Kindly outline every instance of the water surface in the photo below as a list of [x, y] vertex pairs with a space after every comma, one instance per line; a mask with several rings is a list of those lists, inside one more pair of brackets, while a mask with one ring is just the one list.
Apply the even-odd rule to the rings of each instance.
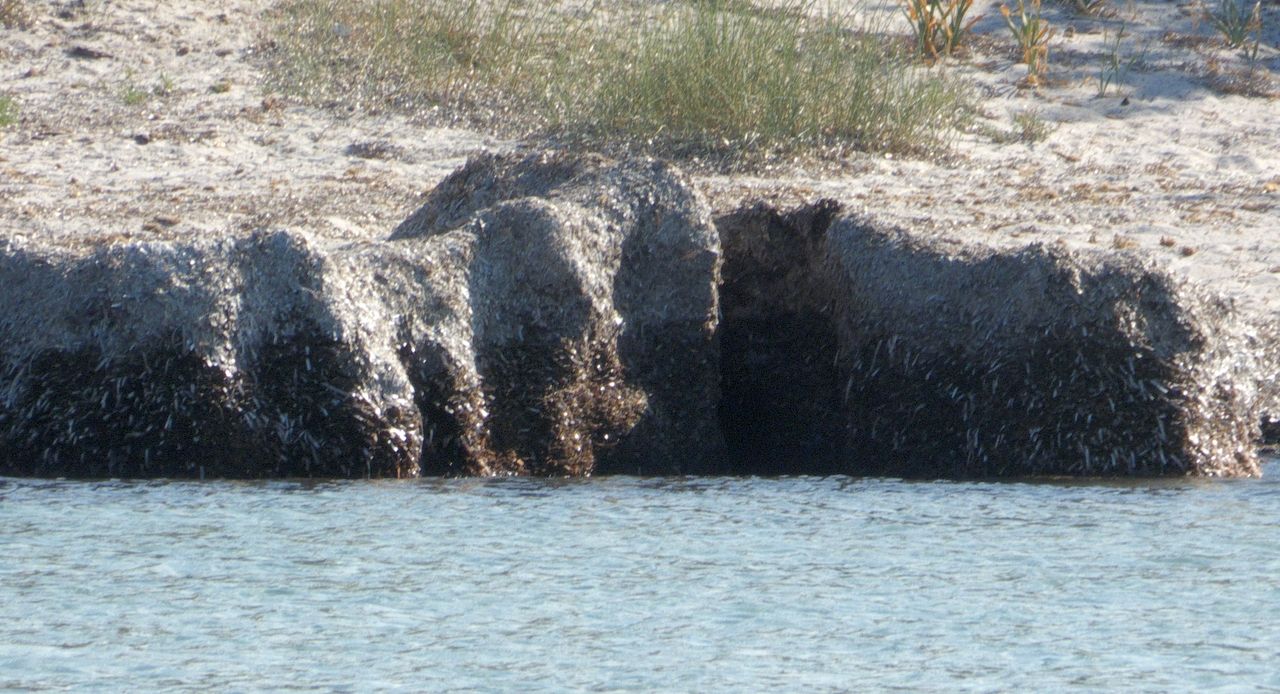
[[1280, 463], [1271, 462], [1263, 480], [1112, 483], [921, 483], [854, 478], [533, 480], [304, 483], [0, 481], [0, 689], [171, 690], [779, 690], [1280, 690]]

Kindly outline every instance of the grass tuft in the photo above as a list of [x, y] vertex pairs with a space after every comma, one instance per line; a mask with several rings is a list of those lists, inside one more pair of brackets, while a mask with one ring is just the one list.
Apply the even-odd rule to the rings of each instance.
[[1255, 0], [1251, 9], [1247, 0], [1220, 0], [1217, 8], [1208, 13], [1207, 19], [1219, 33], [1226, 45], [1231, 48], [1244, 48], [1251, 33], [1260, 35], [1262, 29], [1261, 0]]
[[951, 55], [962, 43], [966, 34], [970, 32], [978, 18], [965, 19], [972, 7], [974, 0], [903, 0], [903, 11], [911, 27], [916, 40], [917, 50], [920, 55], [933, 59]]
[[1058, 127], [1044, 118], [1038, 110], [1032, 109], [1017, 114], [1013, 117], [1014, 131], [1019, 141], [1031, 145], [1045, 140]]
[[132, 83], [127, 83], [120, 89], [120, 97], [122, 102], [128, 106], [138, 106], [143, 104], [150, 98], [151, 94], [147, 90], [143, 89]]
[[16, 101], [10, 96], [6, 94], [0, 94], [0, 127], [7, 127], [16, 123], [18, 118], [18, 107]]
[[672, 145], [710, 149], [727, 145], [735, 148], [848, 146], [860, 150], [907, 152], [935, 150], [955, 122], [961, 95], [953, 85], [910, 65], [909, 58], [867, 33], [854, 32], [835, 19], [810, 20], [803, 11], [751, 14], [728, 11], [726, 3], [708, 0], [682, 16], [679, 12], [642, 30], [597, 72], [603, 78], [582, 105], [602, 135], [619, 134], [634, 141], [653, 137]]
[[119, 87], [119, 98], [126, 106], [135, 107], [148, 103], [153, 97], [168, 97], [174, 95], [176, 88], [176, 83], [173, 78], [161, 71], [152, 86], [145, 86], [137, 80], [136, 75], [132, 69], [126, 69], [125, 76]]
[[990, 138], [992, 142], [999, 144], [1008, 144], [1019, 143], [1032, 146], [1047, 139], [1056, 129], [1057, 125], [1045, 119], [1038, 109], [1031, 109], [1012, 115], [1012, 129], [1006, 130], [991, 126], [979, 127], [978, 132]]
[[1105, 97], [1109, 88], [1114, 85], [1118, 88], [1126, 83], [1129, 73], [1137, 66], [1144, 62], [1150, 45], [1143, 43], [1135, 53], [1131, 44], [1128, 51], [1123, 50], [1122, 41], [1127, 34], [1127, 23], [1121, 20], [1118, 28], [1113, 32], [1106, 28], [1103, 29], [1102, 43], [1107, 50], [1105, 57], [1105, 61], [1097, 76], [1097, 98]]
[[[535, 34], [534, 25], [549, 22], [550, 11], [526, 9], [513, 0], [485, 2], [478, 0], [378, 0], [356, 3], [339, 0], [290, 0], [282, 4], [272, 25], [280, 59], [273, 66], [272, 79], [278, 89], [321, 103], [367, 109], [390, 105], [408, 108], [434, 107], [456, 112], [493, 105], [507, 91], [527, 97], [532, 85], [519, 79], [524, 75], [532, 77], [535, 65], [554, 51]], [[558, 72], [560, 66], [547, 66]]]
[[1033, 86], [1041, 84], [1048, 67], [1048, 42], [1054, 33], [1047, 20], [1043, 18], [1041, 11], [1041, 0], [1017, 0], [1017, 10], [1012, 12], [1007, 5], [1001, 4], [1000, 11], [1022, 55], [1022, 60], [1027, 66], [1028, 73], [1026, 83]]
[[599, 3], [570, 12], [515, 0], [373, 0], [364, 4], [326, 0], [290, 0], [281, 7], [275, 25], [274, 87], [321, 103], [367, 110], [389, 106], [422, 111], [522, 136], [539, 135], [606, 148], [618, 147], [674, 156], [738, 155], [859, 150], [926, 154], [942, 149], [967, 116], [965, 88], [938, 72], [917, 66], [905, 50], [853, 25], [841, 16], [816, 14], [811, 3], [797, 1], [765, 9], [745, 0], [682, 0], [665, 4]]

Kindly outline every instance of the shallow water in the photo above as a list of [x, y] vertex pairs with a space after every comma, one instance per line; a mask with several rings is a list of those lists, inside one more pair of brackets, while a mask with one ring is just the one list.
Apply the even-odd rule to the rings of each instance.
[[335, 483], [54, 482], [0, 479], [0, 689], [338, 690], [869, 690], [1280, 690], [1280, 462], [1271, 462], [1265, 479], [1223, 482], [925, 483], [853, 478], [516, 480]]

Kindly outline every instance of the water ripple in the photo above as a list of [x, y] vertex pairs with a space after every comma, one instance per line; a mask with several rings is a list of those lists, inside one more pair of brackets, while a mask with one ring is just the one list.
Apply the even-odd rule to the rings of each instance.
[[1280, 541], [1280, 465], [1272, 462], [1263, 481], [938, 483], [846, 478], [737, 478], [270, 483], [0, 481], [0, 689], [325, 690], [910, 690], [1280, 689]]

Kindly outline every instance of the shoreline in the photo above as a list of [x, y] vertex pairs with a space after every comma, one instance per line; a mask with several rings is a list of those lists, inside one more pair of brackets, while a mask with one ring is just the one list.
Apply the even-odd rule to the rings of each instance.
[[[427, 127], [402, 114], [328, 110], [302, 104], [271, 91], [261, 70], [260, 18], [271, 4], [258, 0], [225, 0], [210, 6], [198, 3], [108, 3], [83, 16], [42, 15], [31, 29], [4, 29], [3, 80], [18, 105], [18, 122], [0, 131], [0, 233], [7, 248], [41, 247], [81, 256], [101, 252], [125, 255], [142, 246], [171, 247], [193, 242], [234, 243], [266, 230], [284, 229], [316, 240], [317, 246], [377, 243], [424, 201], [432, 187], [476, 152], [531, 151], [526, 145], [459, 128]], [[1158, 44], [1145, 68], [1114, 98], [1089, 98], [1089, 86], [1066, 81], [1035, 92], [1006, 88], [1019, 68], [997, 51], [975, 55], [964, 69], [986, 95], [981, 111], [987, 127], [1007, 127], [1007, 116], [1034, 112], [1054, 126], [1042, 141], [1004, 145], [972, 132], [961, 135], [951, 156], [937, 161], [861, 154], [830, 168], [798, 161], [750, 173], [698, 173], [690, 184], [719, 216], [763, 200], [783, 211], [831, 197], [876, 227], [901, 227], [943, 256], [979, 246], [1009, 255], [1040, 247], [1051, 253], [1122, 256], [1223, 295], [1271, 356], [1262, 359], [1274, 373], [1280, 360], [1280, 238], [1274, 234], [1280, 206], [1280, 155], [1280, 122], [1266, 117], [1276, 100], [1223, 94], [1205, 89], [1177, 67], [1179, 46]], [[1059, 47], [1077, 51], [1061, 72], [1080, 75], [1101, 38], [1096, 24], [1078, 20], [1079, 30]], [[1259, 377], [1265, 400], [1280, 402], [1280, 378]]]
[[834, 199], [783, 210], [762, 202], [717, 215], [685, 175], [664, 161], [543, 153], [477, 156], [442, 182], [387, 240], [343, 242], [286, 230], [183, 242], [126, 243], [79, 252], [37, 242], [7, 243], [0, 257], [0, 279], [13, 290], [0, 299], [0, 472], [32, 476], [245, 477], [590, 476], [600, 474], [838, 474], [957, 479], [1026, 475], [1255, 477], [1262, 416], [1276, 412], [1265, 387], [1276, 379], [1265, 346], [1230, 302], [1133, 255], [1035, 245], [1010, 252], [973, 242], [959, 247], [849, 213]]

